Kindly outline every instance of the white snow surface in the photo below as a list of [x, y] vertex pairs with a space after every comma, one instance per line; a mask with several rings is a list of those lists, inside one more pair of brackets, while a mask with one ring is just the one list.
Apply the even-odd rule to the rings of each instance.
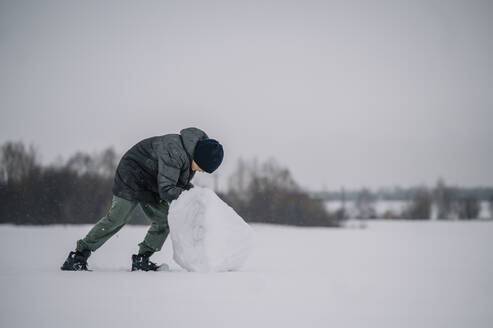
[[365, 229], [301, 228], [254, 224], [255, 241], [252, 253], [240, 271], [199, 273], [185, 271], [173, 261], [171, 240], [167, 241], [163, 249], [151, 258], [158, 263], [167, 262], [170, 266], [170, 272], [130, 272], [130, 256], [138, 250], [137, 243], [144, 238], [147, 227], [126, 226], [89, 258], [89, 265], [93, 272], [63, 272], [58, 269], [78, 238], [82, 237], [92, 226], [61, 226], [27, 227], [0, 224], [0, 327], [92, 327], [249, 327], [321, 327], [421, 327], [491, 327], [493, 319], [493, 221], [461, 222], [425, 221], [421, 222], [387, 221], [369, 221]]
[[253, 231], [245, 221], [229, 206], [218, 197], [210, 188], [195, 187], [187, 191], [183, 192], [178, 199], [171, 203], [168, 218], [175, 262], [189, 271], [206, 272], [216, 272], [237, 270], [243, 265], [251, 251], [253, 240]]

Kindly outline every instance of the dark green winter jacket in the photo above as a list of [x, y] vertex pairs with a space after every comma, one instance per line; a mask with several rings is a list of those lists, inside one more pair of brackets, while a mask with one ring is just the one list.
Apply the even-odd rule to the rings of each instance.
[[113, 188], [113, 194], [124, 199], [148, 202], [159, 202], [163, 200], [170, 202], [178, 197], [184, 189], [188, 189], [193, 186], [189, 183], [195, 172], [191, 168], [195, 146], [199, 140], [209, 138], [205, 132], [197, 128], [188, 128], [180, 131], [180, 134], [170, 134], [148, 138], [141, 141], [126, 152], [120, 161], [116, 171]]

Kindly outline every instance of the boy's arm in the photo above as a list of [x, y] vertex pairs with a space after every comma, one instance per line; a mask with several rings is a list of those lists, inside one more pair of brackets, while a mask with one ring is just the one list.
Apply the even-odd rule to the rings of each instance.
[[184, 189], [177, 186], [178, 181], [183, 163], [180, 155], [178, 151], [174, 150], [176, 151], [170, 150], [164, 150], [159, 153], [158, 160], [158, 174], [157, 179], [159, 194], [161, 199], [170, 202], [178, 198]]

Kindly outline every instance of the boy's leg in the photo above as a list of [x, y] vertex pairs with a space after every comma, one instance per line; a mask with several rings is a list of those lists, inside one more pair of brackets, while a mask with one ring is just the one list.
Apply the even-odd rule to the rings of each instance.
[[147, 252], [153, 253], [161, 249], [169, 233], [168, 218], [168, 214], [169, 204], [165, 201], [158, 203], [140, 203], [141, 206], [148, 219], [151, 221], [151, 225], [143, 242], [139, 243], [139, 254], [143, 254]]
[[87, 249], [94, 251], [102, 245], [111, 237], [115, 234], [128, 222], [131, 213], [137, 204], [137, 201], [130, 201], [113, 195], [112, 205], [108, 213], [98, 222], [95, 225], [84, 238], [78, 241], [76, 251], [82, 252]]

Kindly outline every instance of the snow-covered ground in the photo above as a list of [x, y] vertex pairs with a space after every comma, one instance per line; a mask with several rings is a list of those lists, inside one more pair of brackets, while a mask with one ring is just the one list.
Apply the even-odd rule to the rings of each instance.
[[188, 273], [173, 263], [169, 239], [162, 251], [153, 256], [154, 261], [170, 263], [171, 272], [129, 272], [130, 257], [145, 234], [146, 227], [127, 226], [89, 259], [93, 272], [62, 272], [58, 269], [78, 238], [84, 235], [91, 226], [18, 227], [7, 225], [0, 226], [0, 327], [134, 327], [379, 327], [491, 327], [493, 320], [493, 222], [484, 221], [468, 222], [393, 222], [369, 221], [367, 229], [298, 228], [261, 225], [253, 225], [255, 233], [255, 249], [242, 271], [222, 273]]

